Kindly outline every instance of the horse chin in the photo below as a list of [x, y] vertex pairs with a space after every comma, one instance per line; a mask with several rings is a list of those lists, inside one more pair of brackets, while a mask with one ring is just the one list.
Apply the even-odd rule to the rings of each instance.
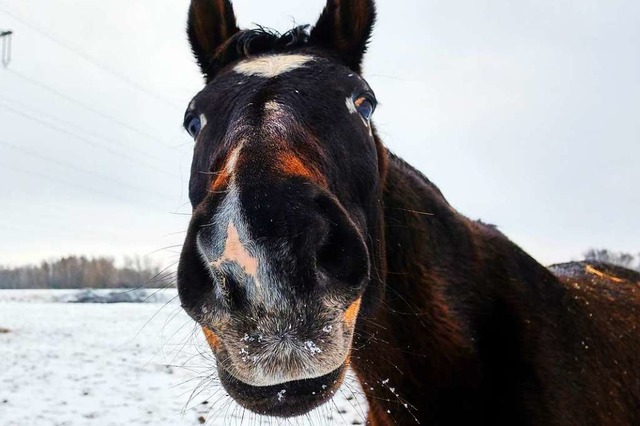
[[287, 418], [303, 415], [323, 404], [333, 397], [342, 383], [346, 370], [346, 363], [329, 373], [319, 377], [286, 382], [275, 385], [261, 386], [250, 385], [236, 378], [218, 363], [218, 372], [221, 383], [230, 396], [243, 407], [255, 413], [262, 415]]

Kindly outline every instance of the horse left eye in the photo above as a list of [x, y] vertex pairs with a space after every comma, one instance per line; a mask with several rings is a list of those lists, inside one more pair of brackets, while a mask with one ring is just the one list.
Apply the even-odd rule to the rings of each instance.
[[185, 128], [190, 135], [195, 139], [198, 135], [201, 129], [201, 122], [199, 117], [194, 115], [189, 115], [185, 121]]
[[356, 99], [354, 103], [359, 114], [368, 122], [371, 118], [375, 109], [375, 105], [373, 101], [369, 98], [364, 96]]

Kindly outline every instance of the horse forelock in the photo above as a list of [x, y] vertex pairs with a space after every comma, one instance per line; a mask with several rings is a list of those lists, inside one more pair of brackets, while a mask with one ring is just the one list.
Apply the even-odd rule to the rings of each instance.
[[218, 48], [209, 66], [208, 74], [211, 78], [228, 65], [235, 63], [244, 59], [259, 55], [273, 53], [287, 53], [305, 47], [309, 45], [310, 25], [301, 25], [282, 33], [272, 29], [260, 26], [254, 29], [249, 29], [240, 31], [231, 37], [228, 41]]

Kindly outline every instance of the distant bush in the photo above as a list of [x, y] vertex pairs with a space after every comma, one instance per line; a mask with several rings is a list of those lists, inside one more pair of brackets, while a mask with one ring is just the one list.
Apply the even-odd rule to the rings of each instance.
[[621, 252], [616, 252], [605, 249], [595, 249], [591, 248], [584, 255], [585, 260], [601, 261], [640, 271], [640, 253], [636, 256], [629, 253]]
[[26, 266], [6, 268], [0, 266], [0, 289], [66, 289], [89, 288], [132, 288], [144, 286], [149, 287], [164, 287], [170, 285], [173, 281], [173, 272], [162, 272], [159, 267], [139, 257], [125, 258], [124, 267], [116, 267], [114, 259], [102, 257], [96, 258], [89, 258], [82, 256], [70, 256], [51, 261], [44, 261], [36, 266]]
[[122, 303], [149, 303], [166, 302], [163, 293], [153, 289], [140, 289], [113, 290], [97, 289], [85, 289], [66, 297], [66, 303], [95, 303], [99, 304]]

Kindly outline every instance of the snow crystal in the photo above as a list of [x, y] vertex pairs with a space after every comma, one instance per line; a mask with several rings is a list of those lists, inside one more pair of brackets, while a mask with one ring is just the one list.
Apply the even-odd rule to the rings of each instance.
[[312, 341], [305, 341], [304, 344], [306, 349], [313, 355], [315, 355], [322, 352], [322, 350]]
[[242, 348], [239, 352], [240, 355], [242, 355], [241, 359], [243, 360], [241, 361], [248, 362], [249, 360], [249, 356], [248, 358], [249, 352], [244, 348]]

